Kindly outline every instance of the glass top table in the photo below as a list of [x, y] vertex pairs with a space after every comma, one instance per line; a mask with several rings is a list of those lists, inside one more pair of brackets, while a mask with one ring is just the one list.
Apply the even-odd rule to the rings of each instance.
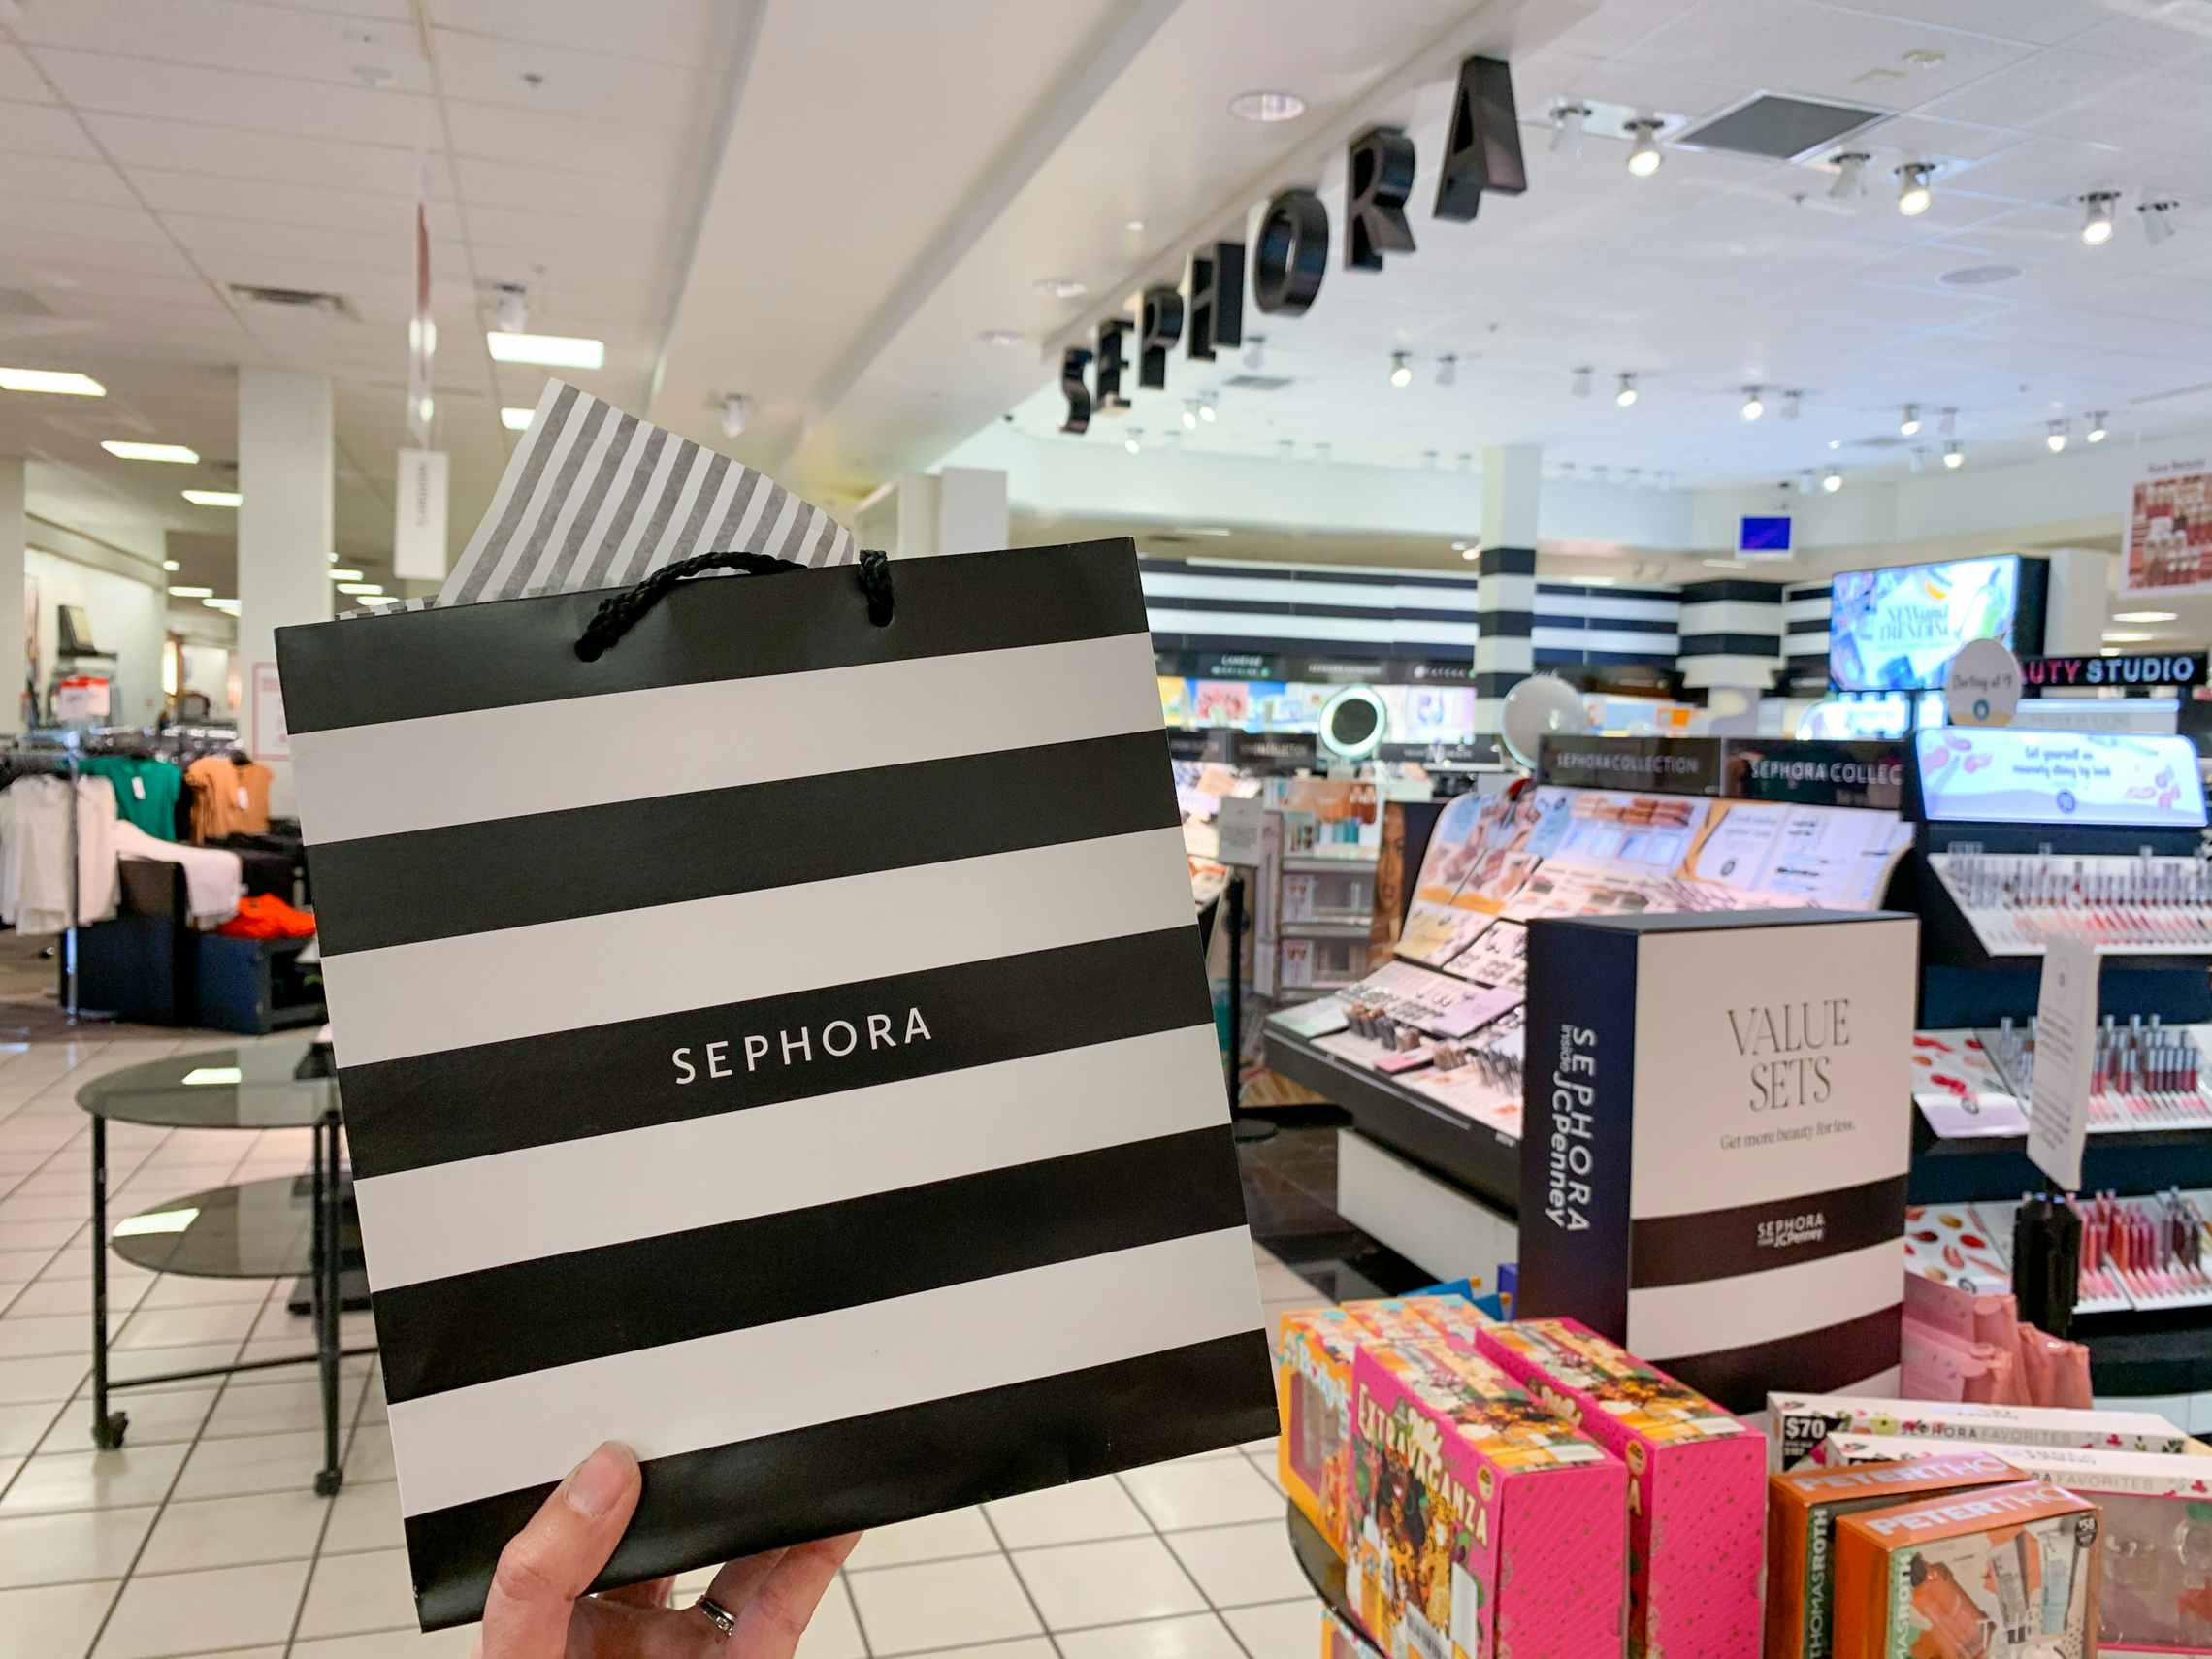
[[[284, 1176], [255, 1180], [179, 1197], [115, 1224], [110, 1242], [117, 1256], [155, 1273], [177, 1273], [194, 1277], [275, 1279], [309, 1273], [315, 1267], [315, 1187], [309, 1176]], [[340, 1268], [359, 1270], [363, 1263], [357, 1218], [348, 1204], [340, 1212]]]
[[78, 1092], [78, 1105], [95, 1117], [114, 1122], [177, 1128], [251, 1129], [305, 1127], [316, 1124], [339, 1105], [328, 1046], [299, 1038], [183, 1055], [117, 1070], [93, 1080]]

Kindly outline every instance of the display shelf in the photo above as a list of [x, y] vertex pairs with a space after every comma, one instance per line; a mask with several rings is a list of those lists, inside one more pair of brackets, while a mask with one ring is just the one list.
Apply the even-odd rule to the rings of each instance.
[[1311, 1041], [1283, 1032], [1271, 1022], [1263, 1034], [1269, 1066], [1350, 1113], [1361, 1134], [1474, 1192], [1489, 1205], [1517, 1216], [1520, 1150], [1519, 1138], [1470, 1119], [1382, 1077], [1327, 1054]]
[[1310, 937], [1353, 940], [1367, 940], [1372, 929], [1366, 920], [1307, 920], [1285, 919], [1279, 926], [1278, 932], [1285, 937]]
[[[1287, 1507], [1286, 1525], [1292, 1552], [1317, 1596], [1333, 1612], [1354, 1643], [1353, 1659], [1384, 1659], [1382, 1650], [1367, 1635], [1348, 1598], [1345, 1564], [1311, 1521], [1294, 1504]], [[1337, 1658], [1327, 1647], [1316, 1647], [1330, 1659]]]
[[2071, 1336], [2089, 1349], [2092, 1387], [2098, 1398], [2189, 1395], [2212, 1391], [2212, 1309], [2197, 1308], [2176, 1311], [2139, 1311], [2077, 1317]]
[[1309, 853], [1283, 856], [1281, 868], [1286, 873], [1326, 873], [1347, 870], [1372, 870], [1379, 861], [1374, 853], [1349, 853], [1341, 855]]
[[[2044, 1189], [2045, 1177], [2027, 1157], [2025, 1135], [1943, 1140], [1916, 1114], [1908, 1198], [1918, 1204], [2019, 1198], [2022, 1192]], [[2212, 1129], [2160, 1129], [2092, 1135], [2085, 1149], [2083, 1190], [2141, 1194], [2178, 1186], [2193, 1188], [2212, 1187]]]

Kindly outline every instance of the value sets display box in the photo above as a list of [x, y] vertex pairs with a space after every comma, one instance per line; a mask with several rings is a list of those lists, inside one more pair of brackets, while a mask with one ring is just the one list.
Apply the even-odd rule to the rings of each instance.
[[1739, 1414], [1758, 1410], [1770, 1388], [1837, 1389], [1893, 1382], [1899, 1356], [1918, 922], [1898, 914], [1781, 910], [1539, 920], [1530, 924], [1518, 1315], [1574, 1317]]

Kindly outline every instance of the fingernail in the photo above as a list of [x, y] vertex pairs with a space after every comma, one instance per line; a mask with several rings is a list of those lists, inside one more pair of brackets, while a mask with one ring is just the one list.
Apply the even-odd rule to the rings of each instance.
[[571, 1472], [562, 1488], [565, 1502], [573, 1510], [587, 1518], [596, 1519], [606, 1513], [621, 1497], [632, 1480], [635, 1461], [626, 1449], [613, 1442], [603, 1444]]

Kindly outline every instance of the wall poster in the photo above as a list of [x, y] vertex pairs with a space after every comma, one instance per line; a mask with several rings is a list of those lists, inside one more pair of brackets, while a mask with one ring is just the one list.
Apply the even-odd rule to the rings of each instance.
[[2151, 464], [2134, 482], [2130, 504], [2122, 576], [2123, 592], [2166, 594], [2212, 590], [2212, 457], [2201, 455]]

